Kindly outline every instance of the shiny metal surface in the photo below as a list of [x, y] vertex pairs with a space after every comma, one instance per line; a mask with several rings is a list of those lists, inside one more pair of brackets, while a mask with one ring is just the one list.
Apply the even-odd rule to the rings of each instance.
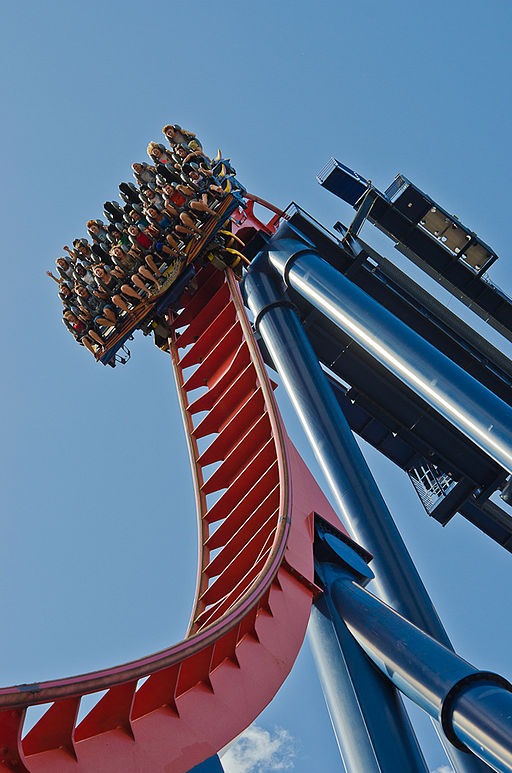
[[411, 773], [426, 773], [427, 768], [402, 702], [394, 686], [374, 667], [351, 634], [326, 593], [317, 599], [312, 609], [308, 632], [308, 637], [317, 668], [327, 706], [345, 768], [350, 773], [395, 773], [402, 770]]
[[273, 238], [269, 245], [269, 260], [290, 285], [384, 366], [508, 471], [512, 473], [512, 408], [477, 381], [332, 267], [290, 227], [286, 225], [287, 233], [295, 234], [294, 238]]
[[511, 695], [489, 684], [474, 685], [470, 693], [463, 692], [454, 703], [453, 709], [452, 720], [458, 736], [463, 743], [470, 748], [483, 748], [492, 750], [493, 756], [492, 764], [498, 770], [512, 770], [512, 760], [510, 747], [512, 732]]
[[485, 763], [501, 773], [510, 773], [512, 769], [512, 695], [506, 682], [497, 675], [481, 672], [403, 618], [346, 575], [332, 584], [332, 600], [337, 610], [360, 645], [381, 671], [387, 675], [399, 689], [434, 718], [442, 721], [444, 732], [466, 746]]
[[[244, 296], [255, 317], [255, 324], [268, 349], [337, 503], [345, 525], [355, 540], [373, 555], [372, 568], [376, 576], [375, 582], [379, 593], [392, 606], [449, 648], [451, 643], [368, 466], [321, 368], [311, 345], [292, 306], [283, 295], [284, 286], [269, 266], [267, 257], [263, 252], [252, 263], [243, 283]], [[489, 767], [473, 756], [443, 742], [455, 770], [459, 773], [484, 773]]]
[[450, 646], [449, 640], [372, 474], [322, 370], [310, 343], [294, 310], [283, 299], [278, 277], [269, 272], [265, 260], [257, 258], [245, 278], [243, 288], [248, 304], [255, 316], [257, 328], [263, 338], [339, 507], [342, 519], [355, 540], [374, 556], [372, 564], [378, 590], [386, 601], [439, 640]]

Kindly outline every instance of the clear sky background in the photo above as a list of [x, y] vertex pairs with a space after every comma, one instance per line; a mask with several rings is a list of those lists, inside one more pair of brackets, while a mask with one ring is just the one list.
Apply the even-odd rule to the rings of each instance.
[[[170, 364], [148, 339], [137, 337], [129, 365], [112, 370], [96, 364], [86, 350], [75, 345], [61, 323], [54, 283], [45, 276], [66, 243], [85, 234], [85, 220], [102, 216], [102, 202], [116, 197], [118, 182], [131, 179], [131, 162], [144, 160], [148, 140], [161, 140], [161, 126], [175, 121], [197, 133], [212, 156], [220, 144], [249, 190], [285, 207], [293, 198], [327, 226], [352, 219], [352, 210], [319, 187], [314, 176], [332, 154], [383, 188], [401, 171], [489, 243], [502, 258], [491, 271], [492, 280], [512, 293], [510, 266], [510, 35], [512, 12], [509, 0], [419, 3], [403, 0], [231, 2], [92, 1], [3, 3], [0, 47], [3, 119], [0, 123], [3, 181], [0, 211], [3, 232], [2, 389], [0, 592], [1, 603], [0, 680], [4, 685], [68, 675], [127, 661], [180, 640], [186, 629], [195, 584], [196, 538], [190, 475]], [[510, 556], [458, 516], [444, 529], [427, 518], [406, 477], [372, 453], [368, 457], [404, 537], [459, 653], [477, 666], [510, 676]], [[252, 750], [225, 762], [230, 773], [273, 770], [287, 765], [298, 773], [342, 770], [307, 644], [286, 684], [252, 731]], [[418, 724], [432, 771], [447, 763], [426, 721]], [[313, 464], [291, 412], [285, 407], [295, 439]], [[392, 245], [376, 235], [375, 241], [392, 257]], [[510, 348], [495, 335], [491, 336], [505, 351]], [[266, 747], [267, 760], [257, 756]]]

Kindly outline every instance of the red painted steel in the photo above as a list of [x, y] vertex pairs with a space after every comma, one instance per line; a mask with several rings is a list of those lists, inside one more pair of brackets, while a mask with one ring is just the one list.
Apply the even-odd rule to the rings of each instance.
[[[222, 748], [256, 718], [278, 690], [294, 663], [306, 630], [313, 593], [313, 512], [319, 512], [338, 529], [343, 528], [284, 432], [269, 382], [232, 272], [225, 275], [208, 266], [198, 273], [198, 291], [184, 293], [181, 311], [171, 321], [173, 333], [170, 346], [194, 474], [199, 530], [199, 567], [195, 603], [186, 640], [163, 651], [114, 668], [70, 678], [0, 690], [0, 770], [29, 771], [40, 773], [117, 773], [187, 771]], [[25, 707], [42, 702], [52, 705], [22, 740]], [[77, 716], [82, 695], [107, 690], [79, 724]]]
[[[287, 219], [286, 213], [265, 200], [252, 194], [245, 193], [246, 205], [242, 210], [241, 206], [238, 211], [233, 214], [231, 218], [231, 224], [233, 233], [242, 239], [247, 244], [253, 234], [257, 232], [261, 232], [270, 235], [274, 233], [278, 224], [283, 218]], [[254, 212], [254, 203], [260, 204], [263, 207], [275, 213], [275, 214], [269, 222], [265, 223], [258, 218]]]

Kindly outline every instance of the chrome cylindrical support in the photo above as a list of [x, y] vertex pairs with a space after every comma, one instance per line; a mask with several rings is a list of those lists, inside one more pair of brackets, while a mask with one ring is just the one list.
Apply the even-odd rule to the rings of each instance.
[[364, 584], [374, 577], [367, 564], [370, 555], [363, 556], [357, 546], [346, 537], [342, 537], [316, 517], [314, 547], [315, 575], [324, 592], [315, 598], [308, 629], [309, 638], [332, 723], [346, 770], [350, 773], [395, 773], [402, 770], [411, 773], [426, 773], [426, 764], [399, 693], [389, 679], [376, 668], [353, 637], [338, 611], [331, 596], [332, 585], [341, 577], [348, 575]]
[[255, 260], [245, 278], [243, 288], [249, 306], [253, 312], [257, 329], [261, 335], [284, 384], [315, 454], [338, 504], [343, 521], [355, 540], [374, 556], [372, 565], [378, 589], [386, 601], [440, 641], [449, 645], [449, 640], [372, 474], [322, 370], [310, 343], [291, 304], [283, 296], [278, 278], [262, 257]]
[[308, 636], [340, 752], [346, 770], [350, 773], [395, 773], [402, 770], [411, 773], [426, 773], [427, 768], [400, 696], [389, 680], [378, 671], [359, 646], [334, 607], [327, 591], [313, 604], [308, 631]]
[[313, 246], [297, 231], [286, 224], [271, 240], [268, 247], [269, 260], [284, 278], [286, 283], [311, 303], [372, 356], [504, 468], [512, 473], [512, 408], [391, 313], [324, 260]]
[[[338, 505], [344, 522], [354, 539], [374, 556], [372, 567], [375, 573], [377, 588], [388, 603], [449, 648], [450, 641], [382, 496], [336, 399], [293, 307], [284, 295], [284, 287], [269, 266], [266, 253], [261, 253], [252, 263], [243, 283], [244, 296], [255, 317], [255, 325], [263, 340], [277, 369]], [[489, 769], [472, 755], [444, 744], [457, 773], [482, 773]]]
[[505, 773], [512, 772], [512, 686], [498, 675], [488, 672], [481, 672], [416, 627], [355, 582], [348, 575], [335, 581], [331, 587], [331, 595], [334, 606], [359, 644], [378, 667], [400, 690], [435, 719], [439, 720], [448, 739], [460, 748], [470, 750], [495, 770]]

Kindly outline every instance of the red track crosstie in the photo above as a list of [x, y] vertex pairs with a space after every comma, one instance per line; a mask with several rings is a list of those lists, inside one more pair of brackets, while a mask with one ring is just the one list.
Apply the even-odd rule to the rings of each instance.
[[[234, 276], [208, 267], [198, 272], [198, 290], [182, 295], [182, 311], [172, 318], [171, 352], [194, 474], [200, 541], [200, 558], [195, 602], [187, 639], [167, 649], [132, 662], [93, 673], [31, 685], [0, 689], [0, 770], [52, 773], [86, 773], [185, 772], [217, 752], [254, 720], [278, 690], [290, 670], [304, 638], [313, 594], [313, 512], [318, 512], [338, 529], [344, 529], [285, 434], [274, 400], [272, 388], [253, 336]], [[23, 738], [23, 724], [27, 706], [51, 702], [50, 708]], [[77, 724], [80, 701], [83, 695], [106, 691], [91, 711]]]

